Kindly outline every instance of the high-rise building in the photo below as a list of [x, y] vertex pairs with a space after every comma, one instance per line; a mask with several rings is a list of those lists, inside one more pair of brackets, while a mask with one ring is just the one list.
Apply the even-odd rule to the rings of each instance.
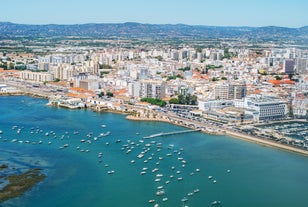
[[301, 74], [305, 74], [307, 73], [308, 63], [308, 59], [298, 58], [296, 61], [296, 72], [301, 75]]
[[295, 73], [294, 68], [295, 70], [295, 61], [292, 59], [285, 59], [283, 63], [283, 69], [286, 74], [293, 74]]
[[141, 80], [140, 83], [140, 97], [143, 98], [154, 98], [161, 99], [165, 97], [165, 82], [161, 81], [149, 80]]

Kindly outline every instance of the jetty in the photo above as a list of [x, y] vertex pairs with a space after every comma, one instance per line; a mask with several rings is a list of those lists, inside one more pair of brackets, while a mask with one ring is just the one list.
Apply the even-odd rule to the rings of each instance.
[[201, 131], [201, 129], [193, 129], [189, 130], [176, 131], [170, 132], [163, 132], [155, 134], [154, 134], [147, 136], [146, 136], [142, 138], [147, 139], [158, 137], [171, 135], [180, 134], [189, 133]]

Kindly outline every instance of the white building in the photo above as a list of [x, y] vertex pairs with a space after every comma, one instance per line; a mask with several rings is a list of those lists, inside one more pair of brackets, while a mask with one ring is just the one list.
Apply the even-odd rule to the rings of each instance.
[[[254, 116], [254, 121], [258, 122], [263, 121], [279, 120], [285, 118], [287, 113], [288, 113], [287, 107], [287, 103], [284, 101], [276, 97], [259, 95], [250, 95], [252, 96], [248, 96], [243, 99], [243, 104], [244, 108], [248, 109], [247, 114], [250, 114]], [[241, 105], [239, 104], [234, 104], [237, 105]]]

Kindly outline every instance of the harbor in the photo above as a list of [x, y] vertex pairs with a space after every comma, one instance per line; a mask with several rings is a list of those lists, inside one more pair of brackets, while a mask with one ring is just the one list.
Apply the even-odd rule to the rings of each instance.
[[[200, 206], [204, 205], [208, 206], [217, 205], [238, 206], [239, 201], [245, 205], [257, 204], [260, 196], [264, 196], [270, 192], [275, 196], [279, 197], [283, 195], [284, 199], [275, 201], [278, 206], [288, 206], [292, 203], [298, 206], [304, 206], [305, 197], [305, 185], [300, 177], [296, 178], [295, 174], [305, 173], [308, 169], [301, 167], [306, 161], [306, 157], [300, 155], [257, 145], [224, 136], [215, 136], [197, 132], [179, 133], [171, 136], [167, 133], [188, 131], [184, 128], [173, 124], [158, 122], [138, 122], [125, 119], [125, 115], [109, 113], [96, 113], [89, 110], [69, 110], [62, 108], [53, 108], [45, 106], [46, 101], [27, 97], [2, 97], [6, 104], [18, 103], [18, 107], [2, 113], [0, 143], [2, 163], [11, 160], [8, 164], [16, 167], [16, 173], [31, 166], [40, 167], [46, 178], [30, 191], [16, 199], [12, 199], [3, 203], [3, 206], [18, 206], [23, 205], [36, 207], [40, 206], [69, 205], [75, 206], [84, 205], [91, 202], [93, 206], [122, 206], [128, 202], [135, 206]], [[287, 195], [295, 191], [284, 188], [280, 178], [276, 177], [282, 170], [287, 180], [293, 180], [287, 185], [296, 186], [297, 200]], [[151, 139], [144, 139], [144, 137], [166, 132], [167, 136], [157, 136]], [[272, 200], [263, 200], [263, 206], [271, 206]], [[252, 185], [257, 186], [251, 193], [244, 191]], [[271, 172], [265, 170], [268, 165], [275, 166]], [[248, 176], [253, 172], [260, 172], [252, 179]], [[15, 153], [16, 161], [7, 158], [11, 156]], [[247, 158], [255, 164], [247, 166]], [[109, 199], [116, 193], [119, 199]], [[59, 193], [67, 195], [68, 199], [64, 199]], [[2, 154], [9, 149], [11, 154]], [[73, 189], [66, 186], [80, 186]], [[46, 117], [47, 122], [38, 117]], [[238, 194], [246, 196], [239, 199]], [[89, 192], [91, 196], [83, 196]], [[236, 184], [237, 190], [232, 189]], [[41, 115], [37, 117], [37, 110]], [[283, 161], [287, 165], [280, 165]], [[52, 188], [48, 186], [57, 186]]]

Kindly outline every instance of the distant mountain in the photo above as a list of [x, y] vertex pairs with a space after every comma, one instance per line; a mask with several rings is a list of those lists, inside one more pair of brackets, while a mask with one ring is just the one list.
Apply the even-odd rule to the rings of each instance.
[[83, 24], [65, 25], [50, 24], [46, 25], [38, 25], [18, 24], [7, 22], [0, 22], [0, 38], [25, 37], [46, 37], [69, 36], [104, 38], [174, 38], [237, 38], [260, 39], [274, 39], [278, 38], [285, 39], [308, 39], [308, 26], [297, 28], [291, 28], [270, 26], [266, 27], [239, 27], [217, 26], [196, 26], [181, 24], [144, 24], [132, 22], [122, 23]]

